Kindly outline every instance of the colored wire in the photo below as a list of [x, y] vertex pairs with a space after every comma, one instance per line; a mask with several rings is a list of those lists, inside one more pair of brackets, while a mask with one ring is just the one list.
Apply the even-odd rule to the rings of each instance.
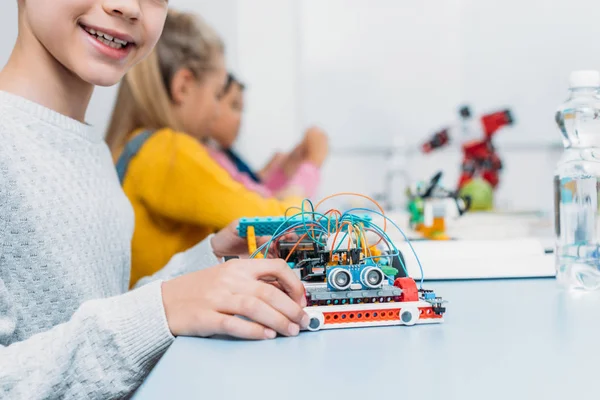
[[[302, 222], [299, 222], [286, 227], [280, 233], [280, 229], [285, 226], [286, 226], [289, 221], [300, 214], [292, 217], [287, 220], [280, 225], [271, 237], [270, 240], [258, 248], [250, 257], [253, 258], [264, 249], [266, 248], [266, 253], [265, 251], [264, 257], [266, 258], [268, 254], [268, 250], [272, 244], [275, 240], [298, 227], [302, 226], [306, 227], [306, 224]], [[321, 226], [317, 226], [318, 229], [324, 232], [324, 228]], [[319, 244], [323, 245], [322, 243]]]
[[[349, 225], [350, 227], [348, 234], [350, 236], [352, 232], [352, 224], [348, 221], [342, 221], [340, 225], [340, 227], [335, 233], [335, 234], [330, 252], [330, 260], [333, 256], [334, 251], [338, 251], [340, 246], [341, 246], [342, 238], [338, 244], [337, 242], [337, 238], [339, 234], [342, 230], [345, 225]], [[337, 247], [333, 248], [334, 244]], [[348, 245], [348, 248], [350, 248], [350, 245]]]
[[305, 235], [302, 235], [293, 247], [290, 252], [287, 256], [285, 260], [287, 263], [290, 257], [298, 246], [307, 235], [308, 234], [303, 234]]
[[294, 210], [294, 209], [299, 211], [302, 212], [302, 211], [301, 207], [296, 206], [292, 206], [287, 208], [284, 214], [284, 218], [288, 219], [287, 214], [290, 210]]
[[370, 259], [374, 261], [374, 258], [387, 258], [391, 260], [393, 257], [397, 257], [406, 276], [409, 276], [408, 271], [404, 262], [400, 256], [400, 252], [393, 243], [390, 239], [385, 232], [381, 231], [379, 227], [374, 226], [372, 231], [381, 237], [388, 246], [388, 250], [390, 254], [378, 256], [377, 257], [373, 256], [365, 258]]
[[[291, 207], [287, 209], [284, 215], [286, 219], [277, 229], [268, 241], [257, 249], [250, 257], [253, 258], [265, 249], [265, 259], [274, 241], [278, 242], [282, 237], [302, 226], [304, 233], [296, 243], [286, 258], [288, 260], [304, 238], [309, 237], [316, 245], [327, 246], [322, 241], [323, 235], [330, 236], [335, 233], [330, 251], [330, 256], [332, 260], [334, 251], [338, 251], [343, 239], [337, 243], [337, 238], [347, 225], [348, 249], [352, 248], [352, 238], [356, 235], [357, 247], [362, 247], [366, 259], [397, 257], [406, 275], [408, 275], [407, 269], [401, 257], [400, 252], [386, 233], [387, 222], [391, 223], [401, 234], [409, 246], [418, 264], [421, 274], [420, 284], [422, 289], [424, 278], [424, 272], [419, 258], [410, 241], [403, 231], [395, 222], [385, 215], [383, 208], [374, 200], [367, 196], [356, 193], [346, 192], [328, 196], [315, 205], [308, 198], [302, 201], [301, 207]], [[371, 201], [380, 211], [364, 208], [353, 208], [342, 213], [335, 209], [328, 210], [324, 215], [315, 211], [322, 203], [332, 198], [346, 195], [360, 197]], [[379, 240], [372, 246], [376, 246], [383, 241], [387, 246], [389, 254], [384, 254], [377, 256], [373, 256], [368, 245], [366, 232], [373, 232], [379, 236]], [[356, 211], [371, 212], [383, 218], [383, 229], [375, 224], [369, 223], [366, 229], [363, 221], [356, 222], [358, 218], [352, 213]], [[287, 218], [287, 213], [293, 209], [297, 209], [301, 212]], [[335, 232], [331, 230], [331, 218], [335, 219]], [[325, 228], [321, 222], [323, 218], [327, 218], [327, 227]], [[310, 206], [310, 211], [305, 210], [305, 202]], [[299, 217], [298, 223], [292, 221]], [[318, 239], [314, 233], [319, 233]]]
[[[317, 208], [326, 201], [333, 198], [343, 196], [355, 196], [363, 198], [368, 200], [374, 204], [380, 211], [381, 215], [385, 217], [385, 213], [381, 205], [375, 200], [368, 196], [357, 193], [349, 192], [342, 192], [335, 194], [331, 195], [324, 198], [316, 204], [315, 209], [319, 209]], [[383, 230], [386, 231], [387, 227], [386, 223], [386, 219], [384, 219]], [[374, 245], [380, 244], [379, 242]], [[373, 211], [372, 209], [368, 211]]]
[[[305, 209], [304, 205], [307, 201], [311, 207], [311, 210], [310, 215], [312, 215], [312, 218], [314, 222], [314, 217], [315, 209], [313, 203], [308, 199], [304, 199], [301, 204], [302, 216], [302, 220], [305, 226], [304, 227], [307, 233], [310, 232], [306, 226], [306, 222], [305, 215], [308, 214], [304, 211]], [[316, 239], [311, 234], [307, 235], [316, 243]]]
[[[424, 274], [422, 266], [419, 258], [410, 241], [401, 228], [397, 226], [395, 222], [388, 217], [374, 210], [363, 208], [354, 208], [346, 211], [344, 214], [350, 214], [351, 212], [358, 211], [371, 212], [376, 214], [382, 217], [386, 220], [390, 222], [401, 234], [409, 246], [412, 252], [415, 257], [419, 267], [421, 274], [420, 284], [422, 289], [422, 287], [424, 280]], [[374, 224], [373, 227], [377, 227]]]

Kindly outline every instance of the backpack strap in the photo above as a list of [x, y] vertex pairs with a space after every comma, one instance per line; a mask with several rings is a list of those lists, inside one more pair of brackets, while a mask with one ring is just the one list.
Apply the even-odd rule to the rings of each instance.
[[143, 132], [132, 139], [127, 143], [116, 165], [117, 172], [119, 179], [121, 185], [123, 185], [124, 181], [129, 165], [131, 161], [137, 154], [146, 142], [151, 136], [155, 132], [147, 130]]

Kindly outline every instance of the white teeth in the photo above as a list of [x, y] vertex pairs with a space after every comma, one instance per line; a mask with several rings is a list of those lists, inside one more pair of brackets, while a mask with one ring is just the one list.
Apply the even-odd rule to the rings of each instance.
[[96, 31], [95, 29], [85, 27], [85, 30], [92, 35], [99, 41], [110, 47], [117, 49], [121, 49], [123, 47], [128, 45], [128, 42], [104, 33], [100, 31]]

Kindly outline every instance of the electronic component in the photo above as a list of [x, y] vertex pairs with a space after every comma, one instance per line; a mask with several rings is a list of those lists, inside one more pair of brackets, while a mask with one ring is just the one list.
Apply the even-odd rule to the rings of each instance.
[[[400, 228], [385, 216], [379, 205], [373, 201], [382, 212], [366, 209], [354, 209], [343, 212], [333, 209], [323, 214], [315, 211], [322, 202], [314, 206], [306, 199], [299, 213], [290, 217], [247, 218], [241, 219], [238, 228], [239, 235], [247, 239], [252, 258], [267, 257], [269, 252], [275, 252], [275, 256], [284, 259], [304, 282], [306, 290], [307, 312], [311, 318], [309, 330], [392, 325], [410, 325], [442, 322], [446, 303], [432, 291], [417, 288], [416, 282], [408, 276], [404, 257], [386, 234], [387, 224], [393, 225], [408, 240]], [[372, 212], [384, 218], [384, 226], [379, 226], [367, 215], [360, 215], [356, 212], [368, 213]], [[257, 248], [256, 237], [270, 236], [270, 241]], [[311, 206], [310, 212], [304, 209], [305, 202]], [[417, 263], [422, 270], [418, 256], [414, 254]]]

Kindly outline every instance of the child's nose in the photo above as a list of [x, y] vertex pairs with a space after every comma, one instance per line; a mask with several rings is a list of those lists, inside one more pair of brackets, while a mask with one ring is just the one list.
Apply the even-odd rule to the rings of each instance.
[[135, 0], [105, 0], [103, 6], [105, 12], [111, 15], [118, 16], [122, 17], [130, 21], [137, 21], [140, 17], [141, 11], [139, 5], [139, 1]]

